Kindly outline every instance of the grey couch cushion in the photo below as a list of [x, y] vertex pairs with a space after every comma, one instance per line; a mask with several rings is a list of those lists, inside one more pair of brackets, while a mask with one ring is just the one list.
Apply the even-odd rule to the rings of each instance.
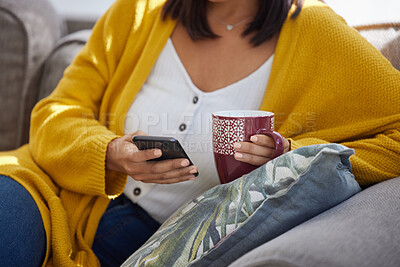
[[38, 95], [38, 101], [45, 97], [49, 95], [56, 87], [63, 75], [64, 70], [69, 66], [72, 61], [85, 44], [90, 36], [92, 30], [82, 30], [66, 36], [60, 40], [58, 42], [56, 46], [45, 62], [40, 80], [39, 90]]
[[310, 220], [269, 242], [257, 248], [240, 258], [230, 266], [234, 267], [251, 266], [330, 266], [376, 266], [385, 267], [399, 266], [400, 262], [400, 177], [376, 185], [367, 189], [341, 204]]
[[0, 150], [7, 150], [15, 148], [26, 142], [28, 138], [30, 112], [36, 100], [37, 92], [37, 76], [39, 69], [41, 63], [51, 50], [57, 40], [61, 37], [62, 31], [62, 23], [52, 7], [46, 0], [1, 0], [0, 3]]

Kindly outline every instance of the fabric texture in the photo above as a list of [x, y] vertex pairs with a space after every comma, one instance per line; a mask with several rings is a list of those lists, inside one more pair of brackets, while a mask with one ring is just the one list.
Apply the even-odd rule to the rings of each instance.
[[271, 266], [275, 262], [280, 262], [280, 266], [306, 266], [315, 267], [324, 266], [329, 267], [344, 266], [387, 267], [398, 266], [400, 261], [400, 242], [395, 242], [400, 239], [400, 189], [400, 177], [380, 183], [368, 188], [345, 202], [300, 225], [281, 236], [255, 249], [234, 262], [230, 267], [242, 267]]
[[131, 254], [142, 246], [157, 230], [161, 225], [153, 219], [139, 206], [131, 202], [124, 194], [111, 201], [100, 221], [93, 244], [92, 249], [98, 258], [102, 267], [109, 267], [120, 266]]
[[352, 173], [349, 158], [354, 151], [336, 144], [303, 147], [285, 154], [271, 161], [250, 173], [228, 184], [218, 186], [204, 193], [180, 209], [165, 222], [160, 229], [150, 238], [148, 242], [130, 257], [122, 266], [192, 266], [226, 266], [249, 251], [283, 233], [301, 223], [349, 198], [361, 190]]
[[379, 24], [375, 25], [361, 26], [357, 28], [362, 36], [364, 37], [372, 44], [378, 49], [380, 50], [383, 55], [387, 58], [396, 69], [400, 70], [400, 23], [395, 23], [393, 24]]
[[35, 202], [27, 190], [21, 185], [11, 178], [0, 175], [0, 236], [1, 240], [0, 247], [0, 266], [41, 266], [45, 258], [46, 250], [46, 235], [40, 213]]
[[1, 101], [0, 110], [0, 151], [15, 149], [28, 142], [29, 124], [31, 110], [37, 101], [37, 89], [38, 75], [41, 64], [63, 32], [62, 28], [63, 24], [53, 8], [47, 1], [41, 0], [30, 1], [28, 0], [1, 0], [0, 5], [0, 96]]
[[[67, 70], [54, 92], [36, 105], [32, 113], [30, 137], [29, 144], [14, 151], [0, 153], [0, 173], [16, 180], [30, 192], [39, 207], [46, 231], [48, 242], [46, 264], [61, 266], [73, 266], [77, 264], [89, 266], [100, 265], [91, 249], [97, 226], [110, 200], [123, 192], [127, 177], [120, 173], [106, 172], [105, 165], [106, 153], [109, 142], [123, 134], [125, 117], [130, 106], [146, 80], [177, 22], [169, 19], [163, 21], [160, 16], [163, 0], [117, 0], [96, 25], [88, 42]], [[359, 183], [365, 185], [400, 176], [400, 135], [399, 131], [400, 125], [400, 74], [381, 53], [350, 27], [327, 6], [317, 0], [306, 0], [302, 11], [296, 19], [287, 19], [282, 28], [275, 53], [271, 74], [261, 108], [276, 113], [276, 130], [291, 140], [293, 149], [308, 145], [326, 143], [341, 143], [356, 150], [356, 154], [351, 159], [355, 177]]]

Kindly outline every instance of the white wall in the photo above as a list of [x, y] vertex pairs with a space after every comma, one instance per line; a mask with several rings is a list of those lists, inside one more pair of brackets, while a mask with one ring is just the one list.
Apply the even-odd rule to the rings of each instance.
[[89, 20], [96, 19], [108, 9], [115, 0], [49, 0], [53, 5], [58, 12], [60, 14], [68, 18], [76, 18], [84, 20]]
[[[400, 22], [400, 0], [325, 0], [336, 12], [346, 19], [349, 24], [354, 26], [355, 25], [384, 22], [394, 22], [392, 21]], [[105, 12], [110, 5], [115, 1], [113, 0], [50, 0], [54, 5], [58, 12], [68, 18], [91, 19], [95, 19]]]
[[329, 5], [351, 25], [355, 26], [359, 25], [375, 23], [394, 22], [400, 22], [400, 0], [324, 0]]

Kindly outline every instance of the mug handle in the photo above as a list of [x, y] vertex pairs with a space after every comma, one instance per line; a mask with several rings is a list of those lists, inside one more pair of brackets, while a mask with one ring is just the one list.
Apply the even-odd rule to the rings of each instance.
[[268, 130], [264, 128], [263, 129], [259, 129], [256, 133], [257, 134], [262, 134], [270, 137], [273, 138], [275, 144], [274, 153], [272, 157], [273, 158], [275, 158], [283, 154], [284, 152], [284, 146], [283, 137], [277, 132]]

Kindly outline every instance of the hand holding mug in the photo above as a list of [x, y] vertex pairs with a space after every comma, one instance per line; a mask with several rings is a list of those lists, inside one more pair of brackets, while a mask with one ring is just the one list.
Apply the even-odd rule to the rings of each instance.
[[274, 131], [274, 113], [265, 111], [251, 110], [233, 110], [229, 111], [223, 111], [212, 113], [213, 125], [213, 146], [215, 163], [221, 183], [227, 183], [248, 173], [272, 159], [281, 155], [289, 150], [289, 142], [278, 133]]
[[[236, 160], [250, 164], [256, 166], [260, 166], [266, 163], [274, 158], [275, 148], [275, 143], [274, 138], [261, 134], [251, 136], [250, 142], [238, 142], [234, 143], [234, 148], [235, 152], [234, 157]], [[286, 138], [282, 137], [284, 146], [284, 150], [283, 153], [286, 153], [290, 151], [290, 143]]]

